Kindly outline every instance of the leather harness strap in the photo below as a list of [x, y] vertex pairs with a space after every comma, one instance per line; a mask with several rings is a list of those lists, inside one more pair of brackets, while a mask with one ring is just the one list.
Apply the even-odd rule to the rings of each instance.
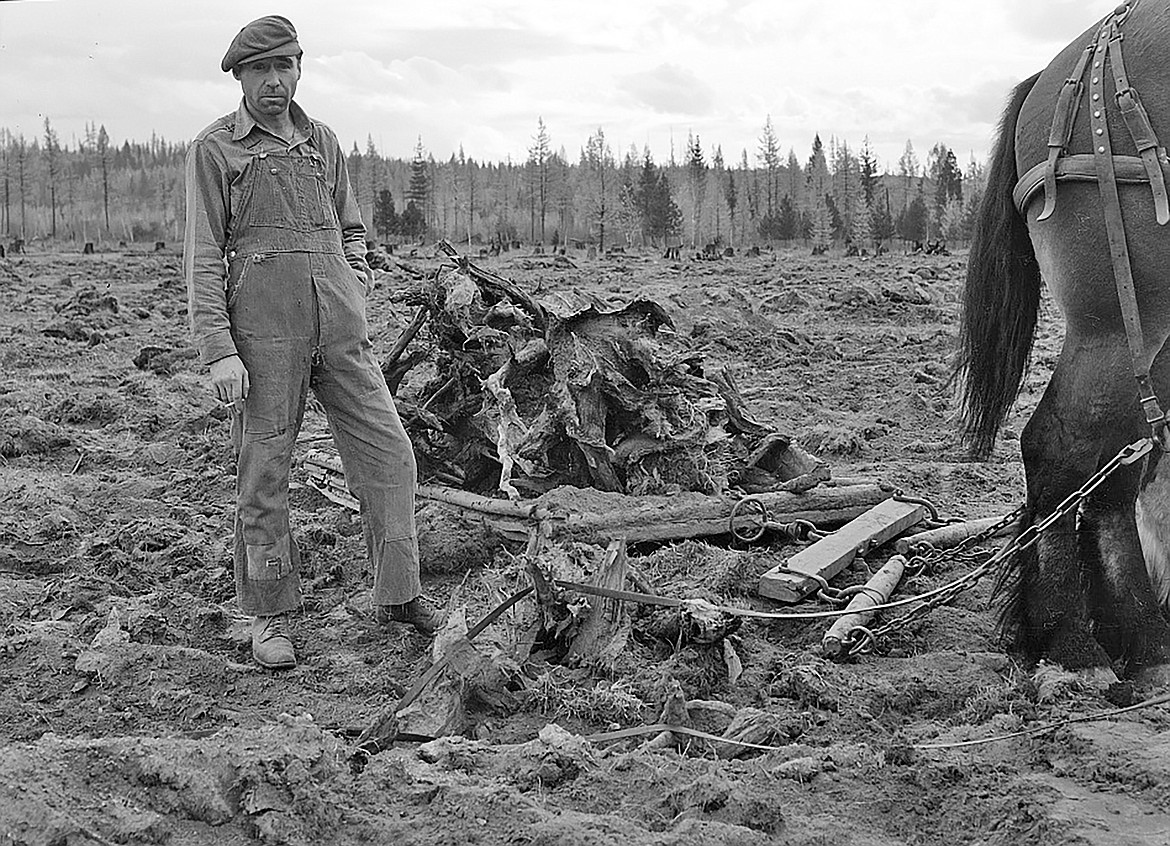
[[1152, 190], [1158, 224], [1163, 225], [1170, 221], [1170, 204], [1167, 199], [1167, 193], [1161, 165], [1158, 155], [1158, 140], [1146, 111], [1142, 105], [1135, 89], [1130, 86], [1124, 64], [1121, 46], [1120, 20], [1114, 22], [1108, 48], [1108, 59], [1115, 78], [1115, 94], [1124, 120], [1144, 165]]
[[1117, 184], [1105, 104], [1104, 83], [1107, 63], [1114, 74], [1118, 93], [1130, 89], [1120, 58], [1122, 37], [1119, 23], [1130, 11], [1127, 5], [1123, 12], [1114, 14], [1098, 32], [1096, 56], [1091, 72], [1089, 92], [1091, 114], [1090, 127], [1103, 213], [1120, 306], [1135, 377], [1139, 386], [1141, 405], [1147, 421], [1159, 441], [1165, 418], [1150, 380], [1150, 367], [1157, 350], [1148, 350], [1144, 340]]
[[[1057, 182], [1061, 177], [1084, 180], [1095, 177], [1099, 187], [1107, 237], [1121, 312], [1135, 377], [1138, 383], [1141, 405], [1155, 441], [1166, 446], [1166, 419], [1152, 385], [1149, 372], [1158, 349], [1147, 349], [1143, 335], [1118, 188], [1119, 181], [1148, 183], [1151, 187], [1157, 223], [1163, 225], [1170, 221], [1170, 211], [1163, 168], [1166, 159], [1148, 116], [1128, 78], [1123, 59], [1121, 25], [1139, 0], [1127, 0], [1106, 18], [1078, 60], [1072, 75], [1066, 79], [1058, 97], [1048, 143], [1048, 160], [1027, 172], [1012, 194], [1021, 214], [1042, 181], [1046, 202], [1037, 220], [1046, 220], [1055, 211]], [[1112, 72], [1116, 100], [1140, 158], [1113, 155], [1107, 116], [1105, 86], [1106, 72]], [[1088, 156], [1064, 157], [1084, 86], [1085, 69], [1089, 69], [1089, 125], [1092, 144], [1092, 176], [1086, 168]]]
[[[1094, 154], [1061, 155], [1055, 167], [1055, 179], [1059, 182], [1097, 182], [1097, 174]], [[1032, 167], [1020, 177], [1013, 192], [1013, 203], [1022, 213], [1041, 190], [1047, 191], [1045, 184], [1047, 161], [1043, 161]], [[1113, 155], [1117, 184], [1147, 184], [1149, 179], [1143, 160], [1135, 156]], [[1160, 166], [1164, 173], [1170, 166], [1170, 162], [1162, 158]]]
[[1043, 168], [1043, 181], [1045, 192], [1045, 204], [1037, 220], [1045, 220], [1054, 212], [1056, 201], [1056, 183], [1058, 162], [1067, 149], [1083, 90], [1083, 75], [1089, 59], [1094, 51], [1094, 44], [1090, 43], [1082, 53], [1072, 74], [1067, 78], [1059, 93], [1048, 143], [1048, 156]]

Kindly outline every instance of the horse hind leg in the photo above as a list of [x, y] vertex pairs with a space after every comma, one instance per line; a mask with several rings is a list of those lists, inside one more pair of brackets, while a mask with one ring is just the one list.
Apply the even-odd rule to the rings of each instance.
[[[1088, 581], [1078, 537], [1077, 515], [1071, 511], [1047, 527], [1038, 537], [1033, 547], [1016, 557], [1014, 578], [1007, 584], [1001, 627], [1031, 661], [1046, 658], [1071, 670], [1109, 668], [1112, 660], [1095, 638], [1088, 600]], [[1097, 451], [1079, 428], [1069, 426], [1068, 421], [1078, 419], [1065, 408], [1070, 388], [1066, 383], [1067, 368], [1058, 366], [1021, 439], [1028, 489], [1024, 529], [1049, 514], [1094, 471]]]
[[1164, 462], [1158, 458], [1151, 466], [1135, 505], [1135, 516], [1138, 534], [1149, 577], [1156, 601], [1164, 609], [1170, 610], [1170, 461]]
[[[1170, 461], [1161, 460], [1164, 456], [1151, 458], [1151, 465], [1135, 504], [1135, 522], [1142, 552], [1154, 609], [1149, 615], [1156, 625], [1161, 623], [1164, 630], [1167, 611], [1170, 606]], [[1145, 656], [1137, 675], [1137, 682], [1143, 686], [1166, 687], [1170, 682], [1170, 661], [1167, 656], [1167, 649]]]
[[[1140, 470], [1135, 466], [1121, 468], [1085, 502], [1082, 515], [1081, 536], [1083, 552], [1092, 580], [1090, 595], [1092, 603], [1091, 613], [1097, 624], [1097, 639], [1111, 656], [1123, 662], [1131, 674], [1161, 667], [1170, 667], [1170, 628], [1162, 615], [1140, 542], [1135, 510]], [[1170, 680], [1170, 669], [1163, 673]]]

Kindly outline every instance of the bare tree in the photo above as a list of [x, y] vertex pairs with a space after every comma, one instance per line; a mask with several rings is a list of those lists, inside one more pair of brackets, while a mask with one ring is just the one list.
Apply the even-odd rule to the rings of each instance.
[[3, 188], [4, 198], [2, 229], [7, 234], [11, 234], [10, 193], [11, 188], [10, 181], [10, 172], [12, 152], [12, 136], [9, 130], [0, 128], [0, 155], [2, 159]]
[[725, 168], [721, 147], [717, 145], [713, 152], [711, 169], [715, 190], [714, 204], [715, 239], [719, 242], [722, 238], [722, 205], [720, 201], [720, 192], [723, 188]]
[[702, 212], [705, 199], [708, 171], [708, 166], [705, 160], [699, 137], [688, 133], [688, 142], [686, 167], [687, 181], [691, 204], [692, 246], [696, 248], [699, 244], [699, 231]]
[[550, 138], [542, 118], [538, 117], [538, 131], [528, 152], [527, 168], [529, 179], [530, 201], [530, 224], [531, 238], [535, 240], [535, 221], [539, 210], [540, 240], [543, 245], [546, 239], [546, 229], [547, 209], [549, 201], [550, 175], [550, 165], [552, 156]]
[[109, 202], [110, 196], [110, 159], [111, 159], [108, 134], [103, 124], [98, 131], [96, 142], [96, 151], [100, 168], [103, 207], [105, 230], [108, 236], [110, 229]]
[[44, 120], [44, 145], [42, 149], [42, 154], [45, 160], [51, 211], [51, 236], [55, 238], [57, 233], [57, 185], [60, 174], [60, 147], [57, 133], [51, 126], [49, 118], [47, 116]]
[[20, 238], [27, 238], [26, 206], [29, 171], [28, 148], [25, 136], [19, 135], [15, 144], [15, 155], [17, 170], [17, 180], [21, 215]]

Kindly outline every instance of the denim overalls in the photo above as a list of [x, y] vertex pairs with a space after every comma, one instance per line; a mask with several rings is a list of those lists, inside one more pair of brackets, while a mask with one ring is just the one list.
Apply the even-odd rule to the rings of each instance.
[[231, 210], [226, 256], [228, 264], [227, 299], [232, 338], [250, 378], [250, 391], [237, 424], [239, 437], [234, 565], [240, 609], [250, 616], [275, 615], [301, 604], [297, 548], [290, 538], [288, 491], [290, 463], [310, 387], [324, 408], [350, 489], [360, 502], [367, 551], [374, 571], [374, 605], [405, 604], [420, 593], [414, 502], [416, 467], [412, 449], [372, 350], [365, 315], [366, 282], [345, 260], [336, 208], [320, 154], [310, 144], [301, 151], [256, 151], [239, 177], [239, 207]]

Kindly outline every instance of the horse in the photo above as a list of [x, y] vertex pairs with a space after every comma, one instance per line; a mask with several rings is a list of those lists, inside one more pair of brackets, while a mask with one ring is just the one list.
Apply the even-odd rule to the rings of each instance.
[[[1170, 136], [1170, 0], [1129, 0], [1073, 41], [1044, 70], [1016, 86], [1002, 115], [970, 247], [954, 373], [959, 382], [961, 431], [976, 457], [986, 457], [1016, 399], [1028, 364], [1045, 285], [1062, 316], [1065, 336], [1054, 370], [1019, 440], [1027, 487], [1016, 554], [997, 583], [1000, 631], [1008, 644], [1034, 662], [1043, 658], [1105, 685], [1125, 678], [1140, 686], [1170, 682], [1170, 627], [1162, 607], [1170, 592], [1170, 460], [1158, 461], [1167, 438], [1158, 398], [1170, 396], [1170, 233], [1165, 186], [1170, 162], [1156, 135]], [[1104, 474], [1092, 492], [1080, 493], [1097, 474]]]

